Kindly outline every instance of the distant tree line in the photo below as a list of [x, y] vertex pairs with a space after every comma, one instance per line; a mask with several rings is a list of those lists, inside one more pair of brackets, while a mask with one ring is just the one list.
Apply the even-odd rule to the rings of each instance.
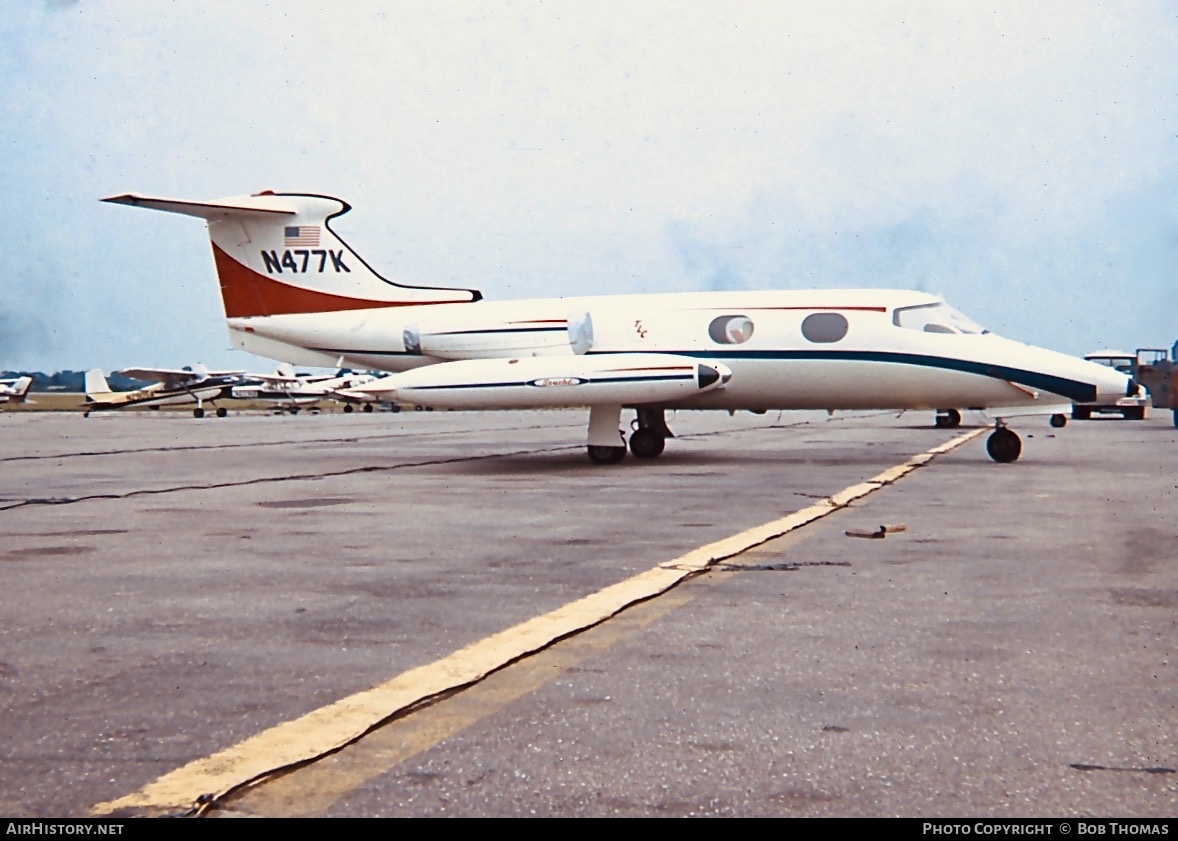
[[[69, 370], [60, 371], [52, 374], [36, 371], [0, 371], [0, 379], [15, 378], [25, 376], [33, 376], [32, 392], [69, 392], [80, 393], [84, 391], [85, 372]], [[113, 391], [129, 391], [144, 387], [150, 383], [112, 374], [106, 378]]]

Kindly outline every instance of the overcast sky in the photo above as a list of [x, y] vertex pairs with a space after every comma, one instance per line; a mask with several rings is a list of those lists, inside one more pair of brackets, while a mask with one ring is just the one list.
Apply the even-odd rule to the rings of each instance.
[[1077, 354], [1108, 346], [1168, 345], [1178, 338], [1178, 5], [1170, 0], [991, 2], [600, 2], [264, 2], [245, 0], [11, 0], [0, 5], [0, 368], [47, 370], [193, 364], [269, 370], [274, 364], [228, 348], [207, 238], [200, 220], [99, 203], [99, 197], [126, 191], [205, 199], [269, 189], [334, 194], [355, 208], [334, 227], [383, 275], [416, 284], [476, 287], [491, 299], [609, 292], [888, 286], [937, 292], [982, 325], [1013, 338]]

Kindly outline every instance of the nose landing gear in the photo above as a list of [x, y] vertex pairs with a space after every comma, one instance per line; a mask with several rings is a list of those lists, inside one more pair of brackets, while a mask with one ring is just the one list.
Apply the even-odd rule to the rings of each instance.
[[1000, 421], [993, 432], [987, 440], [986, 448], [989, 455], [994, 461], [1001, 463], [1010, 463], [1020, 458], [1022, 446], [1021, 440], [1017, 434], [1008, 428]]

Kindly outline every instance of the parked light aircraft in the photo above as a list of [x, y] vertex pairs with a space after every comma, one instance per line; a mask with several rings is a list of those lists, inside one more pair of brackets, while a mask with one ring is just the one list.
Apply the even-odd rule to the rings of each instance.
[[377, 377], [370, 374], [350, 373], [338, 376], [332, 375], [298, 375], [288, 366], [280, 366], [273, 374], [250, 374], [246, 380], [231, 387], [230, 396], [236, 399], [271, 401], [282, 411], [297, 413], [303, 407], [313, 407], [324, 400], [329, 399], [344, 403], [345, 411], [352, 412], [354, 404], [361, 404], [366, 411], [371, 411], [377, 397], [361, 392], [351, 394], [350, 389], [356, 389], [375, 381]]
[[[232, 387], [243, 380], [244, 371], [210, 371], [198, 364], [192, 368], [176, 369], [137, 368], [120, 370], [117, 374], [138, 380], [155, 380], [153, 384], [140, 389], [124, 392], [113, 392], [101, 370], [95, 369], [85, 372], [86, 401], [84, 415], [88, 417], [91, 412], [187, 403], [194, 403], [193, 415], [198, 418], [206, 414], [202, 404], [206, 401], [215, 403], [216, 399], [227, 397]], [[225, 417], [228, 411], [223, 407], [216, 407], [217, 417]]]
[[475, 289], [406, 286], [381, 277], [332, 231], [331, 223], [351, 206], [331, 196], [266, 192], [207, 201], [192, 201], [127, 194], [108, 197], [107, 201], [203, 218], [207, 223], [231, 343], [250, 352], [297, 364], [360, 367], [394, 372], [353, 392], [446, 408], [588, 407], [588, 456], [596, 463], [620, 462], [627, 449], [620, 427], [623, 408], [636, 409], [636, 427], [629, 437], [630, 452], [645, 459], [660, 455], [671, 432], [664, 421], [666, 409], [776, 410], [781, 409], [935, 409], [952, 424], [959, 408], [989, 410], [997, 421], [986, 447], [993, 460], [1008, 462], [1019, 458], [1022, 444], [1004, 420], [1019, 413], [1055, 414], [1070, 402], [1110, 401], [1138, 389], [1128, 376], [1080, 359], [998, 337], [982, 329], [936, 296], [913, 291], [868, 289], [670, 293], [486, 302]]
[[31, 376], [23, 376], [18, 378], [0, 379], [0, 402], [7, 403], [24, 403], [34, 380]]

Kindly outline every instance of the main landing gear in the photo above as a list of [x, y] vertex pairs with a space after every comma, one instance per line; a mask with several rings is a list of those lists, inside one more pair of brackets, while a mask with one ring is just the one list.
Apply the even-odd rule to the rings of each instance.
[[658, 457], [664, 451], [666, 439], [674, 436], [666, 425], [664, 411], [660, 409], [638, 408], [629, 442], [630, 451], [635, 457], [649, 459]]
[[962, 419], [960, 412], [956, 409], [939, 409], [936, 414], [934, 423], [937, 428], [956, 428], [960, 426]]
[[[197, 407], [193, 409], [193, 417], [198, 419], [205, 417], [205, 411], [203, 407], [198, 405]], [[227, 417], [229, 411], [224, 407], [216, 407], [215, 412], [216, 417], [221, 418]]]
[[[587, 452], [589, 459], [596, 464], [616, 464], [624, 459], [627, 447], [624, 436], [618, 429], [621, 411], [621, 406], [595, 406], [590, 408], [590, 419]], [[664, 409], [639, 408], [629, 440], [629, 450], [637, 459], [655, 459], [664, 451], [666, 439], [674, 436], [666, 425]], [[616, 443], [621, 438], [621, 444]]]

